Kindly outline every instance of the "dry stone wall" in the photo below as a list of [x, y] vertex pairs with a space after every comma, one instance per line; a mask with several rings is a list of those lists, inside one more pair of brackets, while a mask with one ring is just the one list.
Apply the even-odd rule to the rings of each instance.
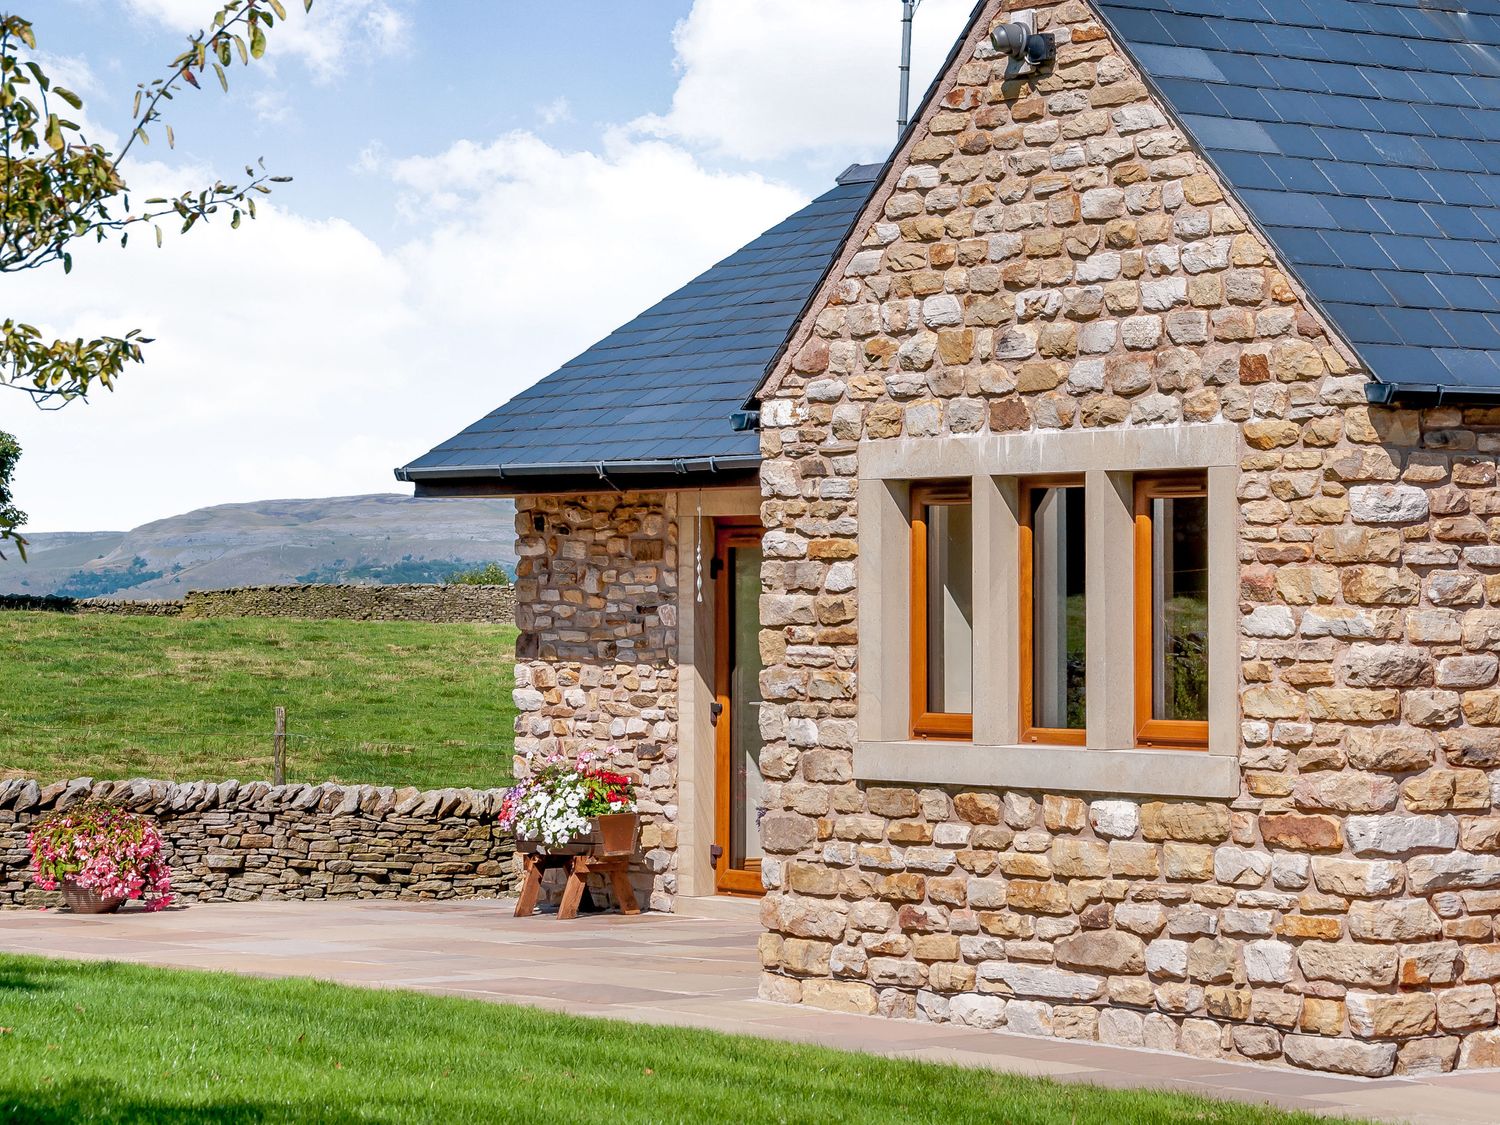
[[0, 780], [0, 906], [53, 906], [61, 895], [33, 889], [26, 835], [39, 817], [95, 796], [153, 817], [164, 838], [176, 898], [190, 902], [336, 898], [429, 899], [501, 897], [515, 892], [513, 839], [494, 825], [503, 791], [393, 789], [388, 787], [215, 782], [173, 783], [142, 779], [109, 782], [85, 778], [43, 786], [30, 779]]
[[449, 622], [513, 623], [515, 615], [515, 591], [511, 586], [417, 585], [313, 585], [250, 586], [232, 590], [188, 592], [184, 599], [183, 617], [239, 617]]
[[517, 498], [517, 563], [516, 776], [524, 776], [532, 758], [589, 751], [607, 756], [617, 768], [638, 779], [643, 863], [631, 876], [655, 910], [670, 910], [675, 893], [678, 827], [676, 496], [670, 493], [609, 493]]
[[[1007, 6], [993, 1], [855, 240], [792, 342], [762, 406], [765, 545], [763, 771], [768, 775], [762, 994], [776, 1000], [1372, 1076], [1500, 1065], [1496, 991], [1500, 984], [1500, 815], [1500, 655], [1500, 410], [1444, 408], [1418, 412], [1366, 406], [1361, 375], [1082, 0], [1027, 5], [1059, 42], [1057, 64], [1034, 80], [1008, 81], [983, 36]], [[854, 779], [852, 743], [861, 669], [857, 668], [857, 442], [996, 433], [1179, 425], [1216, 421], [1240, 424], [1240, 597], [1241, 795], [1232, 801], [1118, 800], [1111, 795], [871, 786]]]
[[175, 600], [130, 601], [112, 598], [94, 598], [82, 599], [49, 595], [0, 594], [0, 611], [27, 611], [128, 616], [176, 617], [183, 613], [183, 602]]
[[512, 586], [418, 585], [319, 585], [274, 585], [188, 592], [182, 600], [134, 601], [115, 598], [80, 599], [50, 596], [0, 595], [0, 610], [26, 610], [81, 614], [104, 614], [134, 616], [178, 616], [194, 618], [246, 618], [344, 619], [437, 622], [514, 623], [516, 594]]

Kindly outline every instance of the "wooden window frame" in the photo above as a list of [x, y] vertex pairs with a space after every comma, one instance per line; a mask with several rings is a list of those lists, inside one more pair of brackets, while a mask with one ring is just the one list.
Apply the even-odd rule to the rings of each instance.
[[1152, 606], [1153, 580], [1153, 529], [1149, 503], [1154, 499], [1209, 497], [1206, 472], [1186, 474], [1137, 476], [1134, 483], [1135, 581], [1135, 658], [1134, 663], [1137, 742], [1140, 747], [1208, 751], [1208, 722], [1196, 720], [1162, 720], [1153, 717], [1153, 677], [1154, 659]]
[[1034, 621], [1035, 599], [1034, 548], [1031, 496], [1034, 491], [1052, 488], [1084, 488], [1085, 480], [1081, 474], [1048, 478], [1023, 479], [1018, 485], [1019, 518], [1017, 525], [1019, 549], [1018, 585], [1018, 648], [1020, 739], [1021, 743], [1078, 746], [1087, 745], [1087, 728], [1047, 728], [1034, 726]]
[[911, 730], [912, 739], [971, 740], [973, 736], [973, 714], [935, 713], [927, 710], [928, 692], [928, 602], [927, 509], [934, 505], [965, 503], [970, 505], [972, 515], [973, 494], [970, 482], [966, 481], [914, 483], [911, 488], [910, 548], [911, 586], [910, 642]]

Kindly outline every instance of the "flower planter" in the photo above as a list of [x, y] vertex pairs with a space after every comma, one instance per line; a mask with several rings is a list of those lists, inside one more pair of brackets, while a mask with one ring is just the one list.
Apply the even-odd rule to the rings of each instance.
[[590, 832], [561, 845], [549, 845], [538, 839], [517, 836], [516, 851], [522, 854], [572, 855], [596, 855], [607, 856], [630, 855], [634, 853], [639, 831], [639, 814], [631, 812], [602, 815], [594, 818]]
[[122, 897], [106, 898], [93, 889], [80, 886], [72, 878], [64, 878], [61, 882], [61, 890], [66, 904], [74, 914], [104, 914], [117, 912], [126, 900]]

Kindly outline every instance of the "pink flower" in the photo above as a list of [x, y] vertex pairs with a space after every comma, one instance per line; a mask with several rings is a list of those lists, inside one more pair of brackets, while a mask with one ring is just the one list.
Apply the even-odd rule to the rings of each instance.
[[34, 825], [28, 837], [37, 887], [52, 891], [65, 878], [106, 898], [145, 899], [148, 909], [158, 910], [170, 902], [170, 871], [162, 855], [165, 845], [155, 826], [146, 818], [101, 802], [86, 802], [65, 813], [55, 813]]

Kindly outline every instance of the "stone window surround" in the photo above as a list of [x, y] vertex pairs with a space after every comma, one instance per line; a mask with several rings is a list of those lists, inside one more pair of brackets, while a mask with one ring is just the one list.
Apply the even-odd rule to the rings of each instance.
[[[1081, 431], [990, 434], [860, 441], [857, 452], [859, 487], [858, 558], [860, 686], [854, 776], [866, 781], [1162, 796], [1231, 798], [1239, 795], [1238, 499], [1239, 428], [1231, 423]], [[1135, 745], [1133, 478], [1137, 473], [1205, 469], [1209, 495], [1209, 671], [1209, 745], [1207, 750], [1139, 750]], [[1083, 475], [1086, 493], [1088, 573], [1086, 747], [1020, 743], [1017, 601], [1019, 482], [1027, 477]], [[974, 499], [975, 667], [988, 689], [975, 691], [975, 738], [971, 741], [912, 740], [909, 735], [909, 494], [912, 481], [970, 478]], [[1121, 566], [1097, 566], [1099, 559], [1121, 559]]]

